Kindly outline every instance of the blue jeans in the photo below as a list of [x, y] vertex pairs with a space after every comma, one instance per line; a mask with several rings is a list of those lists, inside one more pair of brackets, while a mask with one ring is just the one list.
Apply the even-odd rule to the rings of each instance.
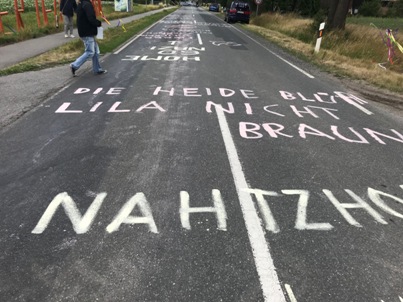
[[100, 65], [99, 61], [99, 57], [100, 51], [97, 43], [94, 36], [90, 36], [88, 37], [81, 37], [79, 38], [83, 41], [85, 48], [85, 49], [84, 53], [71, 64], [72, 67], [77, 70], [78, 69], [90, 58], [92, 58], [92, 68], [94, 73], [97, 73], [103, 70]]

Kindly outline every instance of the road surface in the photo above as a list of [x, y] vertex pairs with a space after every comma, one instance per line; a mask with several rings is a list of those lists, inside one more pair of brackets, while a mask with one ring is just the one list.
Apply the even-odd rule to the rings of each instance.
[[0, 133], [0, 293], [2, 301], [179, 301], [362, 302], [403, 301], [403, 175], [403, 122], [398, 116], [362, 99], [325, 74], [244, 30], [239, 24], [227, 24], [214, 14], [195, 7], [182, 7], [108, 56], [102, 64], [109, 72], [98, 77], [81, 70], [73, 82]]

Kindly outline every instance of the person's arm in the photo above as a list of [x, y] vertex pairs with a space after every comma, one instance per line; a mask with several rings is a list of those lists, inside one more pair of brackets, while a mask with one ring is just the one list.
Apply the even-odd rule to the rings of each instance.
[[61, 0], [60, 3], [60, 12], [64, 12], [63, 11], [65, 5], [65, 1], [67, 0]]
[[92, 4], [88, 3], [85, 3], [84, 7], [83, 5], [83, 10], [84, 10], [88, 20], [90, 23], [97, 27], [100, 27], [102, 24], [102, 22], [97, 19], [96, 18], [95, 12], [93, 7]]
[[75, 0], [73, 2], [73, 10], [75, 14], [77, 11], [77, 4]]

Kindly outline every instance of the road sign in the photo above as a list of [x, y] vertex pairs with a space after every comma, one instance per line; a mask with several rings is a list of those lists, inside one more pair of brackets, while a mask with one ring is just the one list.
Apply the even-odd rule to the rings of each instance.
[[255, 4], [257, 5], [256, 10], [256, 16], [258, 16], [258, 9], [259, 5], [264, 1], [262, 0], [254, 0]]

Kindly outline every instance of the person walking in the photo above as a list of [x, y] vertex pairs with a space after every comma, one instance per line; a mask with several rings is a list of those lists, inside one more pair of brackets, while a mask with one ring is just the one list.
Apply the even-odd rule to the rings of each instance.
[[[64, 28], [65, 38], [69, 38], [68, 37], [72, 38], [76, 37], [73, 34], [73, 19], [74, 13], [77, 9], [77, 5], [76, 0], [61, 0], [60, 5], [60, 10], [63, 15], [64, 24]], [[70, 35], [68, 34], [70, 31]]]
[[83, 54], [73, 62], [70, 66], [73, 76], [76, 76], [76, 72], [88, 59], [92, 58], [92, 67], [94, 74], [103, 74], [108, 71], [101, 68], [99, 61], [99, 56], [100, 52], [99, 47], [96, 41], [95, 36], [97, 35], [98, 29], [102, 24], [96, 17], [94, 8], [90, 0], [81, 0], [78, 4], [77, 11], [77, 26], [79, 37], [83, 41], [85, 49]]

